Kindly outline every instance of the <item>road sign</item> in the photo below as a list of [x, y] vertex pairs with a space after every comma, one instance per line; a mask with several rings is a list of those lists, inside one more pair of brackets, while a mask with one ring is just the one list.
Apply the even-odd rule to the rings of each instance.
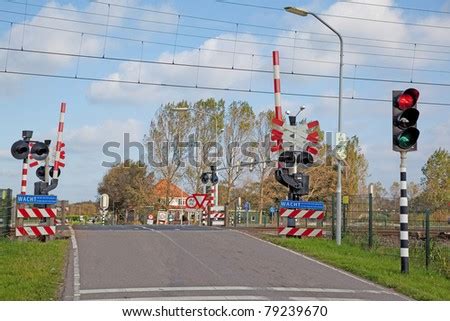
[[247, 201], [245, 201], [243, 205], [243, 209], [246, 211], [249, 211], [250, 209], [250, 203]]
[[102, 210], [106, 210], [109, 206], [109, 195], [107, 194], [102, 194], [100, 198], [100, 207]]
[[170, 222], [174, 220], [174, 215], [170, 213], [169, 212], [168, 219]]
[[36, 204], [45, 205], [56, 204], [57, 202], [57, 197], [54, 195], [20, 195], [20, 194], [16, 196], [16, 202], [19, 204]]
[[307, 209], [320, 210], [324, 210], [324, 203], [319, 201], [302, 201], [286, 200], [282, 200], [280, 204], [280, 207], [285, 208], [292, 208]]
[[197, 207], [197, 201], [194, 196], [189, 196], [186, 200], [186, 207], [188, 208], [192, 208], [190, 209]]
[[213, 206], [212, 208], [211, 206], [211, 211], [216, 211], [218, 212], [223, 211], [225, 210], [224, 206]]
[[272, 208], [271, 206], [269, 210], [272, 215], [276, 212], [276, 208], [272, 206]]
[[204, 203], [207, 198], [208, 194], [193, 194], [192, 196], [194, 197], [197, 203], [197, 207], [203, 207]]

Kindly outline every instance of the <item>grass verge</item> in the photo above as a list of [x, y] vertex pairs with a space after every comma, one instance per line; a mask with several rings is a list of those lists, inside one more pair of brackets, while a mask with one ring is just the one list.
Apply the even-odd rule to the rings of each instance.
[[45, 243], [34, 241], [12, 241], [0, 239], [0, 300], [54, 300], [58, 299], [59, 288], [63, 280], [63, 273], [68, 245], [68, 240], [57, 240]]
[[344, 241], [339, 248], [334, 241], [323, 239], [312, 239], [282, 238], [271, 236], [264, 236], [263, 238], [273, 243], [317, 259], [323, 262], [342, 269], [386, 287], [391, 288], [414, 299], [421, 300], [450, 300], [450, 279], [438, 271], [434, 270], [427, 270], [419, 264], [414, 265], [410, 261], [410, 274], [404, 274], [400, 273], [400, 258], [382, 254], [384, 249], [380, 248], [373, 250], [369, 250], [359, 245]]

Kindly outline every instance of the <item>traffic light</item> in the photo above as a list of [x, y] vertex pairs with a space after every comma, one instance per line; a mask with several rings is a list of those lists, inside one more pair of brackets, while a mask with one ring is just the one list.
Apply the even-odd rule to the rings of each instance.
[[404, 91], [392, 91], [392, 118], [393, 150], [401, 152], [417, 151], [417, 142], [420, 132], [417, 128], [417, 122], [420, 113], [417, 107], [417, 103], [419, 96], [419, 91], [414, 88], [410, 88]]

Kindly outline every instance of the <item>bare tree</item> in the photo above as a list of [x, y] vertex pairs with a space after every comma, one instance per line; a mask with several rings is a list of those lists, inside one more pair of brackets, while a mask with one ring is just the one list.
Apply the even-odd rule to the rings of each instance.
[[272, 123], [271, 121], [274, 116], [274, 112], [270, 110], [259, 113], [254, 124], [254, 138], [256, 143], [255, 150], [257, 157], [258, 158], [254, 160], [258, 162], [255, 166], [255, 170], [258, 180], [258, 202], [259, 220], [259, 224], [262, 224], [262, 216], [264, 205], [264, 183], [271, 173], [272, 165], [273, 164], [266, 162], [270, 160], [270, 134]]
[[[225, 200], [225, 204], [229, 204], [231, 200], [231, 190], [242, 173], [242, 168], [238, 165], [244, 161], [248, 161], [248, 156], [245, 156], [242, 152], [243, 148], [251, 145], [251, 139], [254, 123], [255, 115], [251, 106], [246, 102], [238, 102], [234, 101], [229, 106], [226, 113], [223, 139], [224, 145], [226, 148], [223, 164], [226, 169], [220, 172], [220, 174], [223, 178], [224, 182]], [[226, 216], [228, 217], [228, 206]]]
[[163, 205], [167, 207], [171, 200], [169, 194], [170, 186], [179, 179], [182, 173], [182, 168], [186, 167], [185, 158], [187, 151], [187, 143], [186, 139], [190, 129], [190, 113], [175, 112], [174, 108], [190, 108], [189, 104], [185, 100], [177, 103], [169, 103], [160, 107], [150, 125], [148, 136], [143, 137], [148, 149], [148, 158], [150, 167], [154, 170], [157, 178], [167, 180], [167, 185], [165, 201]]
[[215, 161], [212, 151], [217, 152], [217, 147], [215, 143], [218, 143], [220, 133], [223, 128], [225, 104], [224, 100], [217, 101], [213, 98], [197, 101], [189, 112], [191, 113], [190, 132], [190, 136], [194, 145], [191, 144], [189, 149], [188, 162], [185, 173], [185, 179], [192, 191], [201, 192], [202, 184], [200, 178], [201, 174], [207, 170], [209, 165]]

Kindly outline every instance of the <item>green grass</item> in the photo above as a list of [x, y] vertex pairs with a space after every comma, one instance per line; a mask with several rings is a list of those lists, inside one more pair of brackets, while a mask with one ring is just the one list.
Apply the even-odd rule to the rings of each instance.
[[414, 299], [421, 300], [450, 300], [450, 279], [444, 274], [434, 270], [426, 270], [421, 264], [410, 262], [410, 270], [409, 274], [404, 274], [400, 273], [400, 260], [399, 256], [385, 255], [386, 249], [380, 248], [372, 251], [344, 240], [339, 248], [334, 241], [323, 239], [316, 239], [280, 238], [279, 237], [267, 236], [265, 239], [276, 244], [304, 254], [367, 279], [386, 287], [391, 288]]
[[59, 288], [63, 280], [63, 273], [68, 245], [68, 240], [57, 240], [45, 243], [34, 241], [10, 241], [0, 239], [0, 300], [54, 300], [58, 299]]

